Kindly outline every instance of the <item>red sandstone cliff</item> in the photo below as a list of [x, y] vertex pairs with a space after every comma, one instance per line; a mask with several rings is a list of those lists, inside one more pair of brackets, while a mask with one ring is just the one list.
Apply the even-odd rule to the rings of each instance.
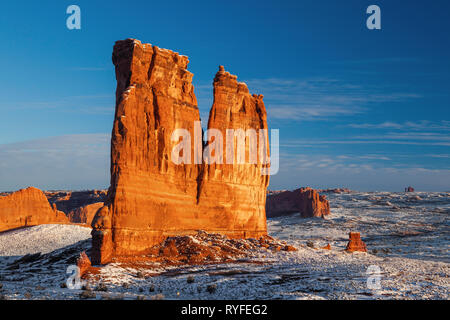
[[43, 192], [36, 188], [30, 187], [28, 188], [17, 191], [5, 196], [0, 196], [0, 231], [3, 231], [20, 227], [54, 223], [68, 223], [69, 221], [65, 214], [54, 207], [52, 208]]
[[325, 195], [321, 195], [316, 191], [310, 188], [302, 188], [292, 191], [285, 191], [268, 196], [266, 202], [266, 211], [267, 217], [274, 217], [292, 213], [300, 213], [301, 216], [305, 218], [312, 217], [322, 217], [330, 214], [330, 207]]
[[[264, 210], [266, 189], [269, 177], [260, 175], [261, 164], [244, 165], [220, 164], [211, 166], [193, 162], [202, 157], [196, 143], [202, 144], [202, 128], [194, 122], [201, 121], [192, 83], [193, 74], [187, 70], [188, 58], [177, 53], [131, 39], [116, 42], [113, 52], [113, 62], [115, 66], [117, 83], [115, 117], [112, 134], [111, 159], [111, 184], [105, 206], [100, 209], [92, 222], [93, 230], [92, 262], [96, 264], [109, 262], [112, 257], [147, 253], [150, 247], [162, 241], [166, 236], [194, 233], [200, 229], [211, 232], [218, 232], [234, 237], [256, 237], [266, 234], [266, 224]], [[226, 73], [221, 67], [214, 81], [214, 105], [211, 111], [208, 127], [220, 130], [226, 128], [252, 128], [256, 130], [267, 128], [265, 108], [261, 96], [251, 96], [246, 86], [237, 82], [236, 77]], [[190, 163], [175, 164], [171, 161], [174, 148], [181, 140], [172, 141], [171, 136], [175, 129], [185, 129], [193, 140], [180, 154], [191, 159]]]

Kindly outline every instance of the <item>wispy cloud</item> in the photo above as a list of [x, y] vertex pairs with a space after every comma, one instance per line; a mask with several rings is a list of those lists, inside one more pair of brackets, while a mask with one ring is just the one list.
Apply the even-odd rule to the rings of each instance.
[[305, 155], [283, 154], [280, 161], [280, 172], [271, 178], [270, 189], [283, 188], [296, 188], [302, 186], [309, 186], [317, 188], [340, 187], [348, 187], [355, 190], [376, 190], [401, 191], [405, 186], [412, 185], [419, 190], [439, 191], [450, 190], [450, 168], [431, 168], [412, 163], [408, 165], [397, 163], [384, 155], [372, 154], [356, 156], [352, 155], [341, 155], [333, 156], [326, 154]]
[[308, 121], [318, 120], [323, 119], [340, 116], [351, 115], [364, 112], [365, 109], [357, 107], [328, 106], [327, 106], [321, 106], [317, 105], [301, 106], [293, 106], [275, 105], [268, 109], [269, 119], [289, 120]]
[[308, 147], [320, 145], [335, 145], [342, 144], [340, 145], [365, 144], [365, 145], [372, 144], [380, 144], [403, 145], [407, 145], [430, 146], [450, 146], [450, 142], [431, 141], [427, 142], [411, 141], [383, 140], [352, 140], [352, 138], [348, 138], [350, 139], [330, 140], [326, 139], [322, 140], [314, 139], [305, 140], [285, 141], [280, 146], [288, 148], [293, 148]]
[[76, 134], [31, 140], [7, 144], [0, 144], [0, 190], [13, 190], [32, 185], [44, 189], [78, 189], [107, 187], [109, 178], [109, 158], [110, 134]]
[[[295, 79], [269, 78], [265, 79], [255, 79], [243, 80], [248, 86], [251, 93], [263, 94], [269, 120], [308, 121], [330, 120], [364, 113], [368, 111], [371, 103], [398, 102], [421, 98], [420, 94], [408, 92], [398, 92], [388, 88], [362, 86], [362, 84], [345, 81], [332, 77], [315, 77], [317, 78]], [[211, 84], [199, 84], [195, 88], [202, 119], [207, 115], [212, 103], [213, 94]]]
[[50, 109], [55, 110], [55, 108], [59, 112], [63, 112], [83, 114], [114, 114], [114, 102], [115, 96], [112, 94], [95, 94], [91, 95], [74, 95], [65, 97], [57, 98], [53, 100], [41, 101], [18, 101], [11, 103], [0, 102], [0, 109], [6, 111], [10, 109], [19, 110], [46, 110]]
[[251, 92], [263, 93], [270, 119], [302, 121], [330, 120], [363, 113], [368, 111], [371, 103], [379, 103], [405, 101], [422, 97], [416, 93], [388, 91], [384, 88], [369, 88], [356, 83], [349, 82], [334, 78], [323, 77], [319, 78], [298, 79], [294, 80], [288, 79], [278, 79], [274, 78], [266, 79], [253, 79], [245, 81], [249, 87]]
[[[389, 132], [378, 134], [368, 134], [350, 135], [339, 138], [332, 139], [326, 138], [298, 139], [284, 140], [281, 146], [288, 148], [294, 148], [321, 145], [342, 145], [363, 144], [367, 145], [371, 144], [402, 145], [436, 146], [450, 146], [450, 135], [446, 132], [438, 132], [402, 131], [389, 131]], [[384, 126], [381, 128], [386, 128], [393, 129], [393, 126]]]
[[328, 63], [332, 64], [353, 65], [369, 65], [390, 64], [388, 63], [397, 64], [405, 64], [421, 62], [421, 59], [420, 59], [416, 57], [382, 57], [384, 58], [364, 59], [342, 60], [331, 61]]
[[112, 66], [111, 68], [101, 67], [72, 67], [74, 68], [70, 68], [70, 70], [77, 71], [103, 71], [112, 69]]
[[426, 120], [418, 121], [394, 122], [390, 122], [388, 121], [380, 123], [359, 123], [361, 124], [353, 123], [348, 125], [348, 127], [360, 129], [385, 129], [408, 130], [441, 130], [450, 131], [450, 121], [444, 120], [437, 122], [430, 121]]
[[450, 154], [425, 154], [422, 156], [434, 158], [439, 158], [446, 159], [450, 158]]

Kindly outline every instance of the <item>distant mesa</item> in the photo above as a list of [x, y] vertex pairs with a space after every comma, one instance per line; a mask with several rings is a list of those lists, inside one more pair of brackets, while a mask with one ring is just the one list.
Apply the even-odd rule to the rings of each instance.
[[85, 191], [43, 191], [51, 205], [55, 204], [58, 210], [65, 212], [68, 215], [73, 211], [81, 207], [96, 203], [103, 202], [106, 200], [107, 190], [89, 190]]
[[64, 212], [57, 210], [56, 206], [51, 206], [44, 193], [40, 190], [33, 187], [29, 187], [0, 197], [0, 231], [4, 231], [17, 228], [43, 224], [64, 223], [70, 223]]
[[[193, 74], [187, 70], [188, 58], [175, 52], [140, 42], [134, 38], [115, 42], [112, 57], [117, 79], [115, 118], [113, 126], [111, 144], [111, 182], [105, 204], [97, 213], [92, 223], [93, 231], [92, 264], [103, 264], [111, 261], [114, 257], [129, 256], [148, 253], [151, 247], [160, 243], [167, 237], [194, 234], [199, 230], [226, 235], [231, 238], [256, 238], [267, 234], [265, 210], [266, 189], [269, 182], [269, 175], [261, 175], [264, 164], [176, 164], [171, 161], [171, 152], [179, 142], [170, 140], [175, 129], [186, 129], [192, 137], [202, 138], [202, 130], [193, 124], [201, 120], [192, 82]], [[213, 82], [214, 100], [209, 116], [208, 127], [222, 131], [226, 129], [267, 129], [267, 117], [262, 95], [251, 95], [247, 86], [220, 66]], [[198, 151], [193, 146], [189, 153], [194, 157], [198, 155]]]
[[347, 193], [351, 193], [355, 192], [347, 188], [335, 188], [333, 189], [317, 189], [316, 191], [320, 193], [330, 193], [339, 194]]
[[320, 195], [316, 190], [306, 187], [307, 188], [302, 188], [292, 191], [284, 191], [270, 194], [267, 198], [266, 203], [266, 213], [267, 217], [275, 217], [295, 213], [299, 213], [301, 217], [305, 218], [316, 217], [322, 217], [330, 215], [330, 207], [325, 195]]

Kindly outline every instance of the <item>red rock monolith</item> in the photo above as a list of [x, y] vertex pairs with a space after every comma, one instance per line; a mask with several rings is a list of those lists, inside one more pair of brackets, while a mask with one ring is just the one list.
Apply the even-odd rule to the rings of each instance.
[[5, 196], [0, 196], [0, 231], [3, 231], [16, 228], [43, 224], [62, 223], [68, 223], [69, 221], [64, 213], [51, 206], [44, 194], [41, 190], [33, 187], [28, 188], [17, 191]]
[[358, 232], [350, 232], [349, 235], [349, 241], [346, 247], [346, 251], [351, 252], [359, 251], [363, 252], [367, 252], [367, 249], [365, 243], [361, 240], [360, 233]]
[[[116, 42], [113, 52], [113, 62], [115, 66], [117, 83], [115, 116], [111, 144], [111, 184], [105, 204], [97, 213], [92, 222], [93, 232], [92, 263], [97, 264], [108, 263], [113, 257], [143, 254], [169, 236], [193, 234], [198, 230], [221, 233], [231, 237], [256, 237], [266, 234], [265, 206], [265, 194], [269, 178], [260, 174], [262, 164], [225, 164], [205, 165], [202, 155], [203, 146], [199, 112], [192, 82], [193, 74], [187, 70], [188, 58], [177, 53], [131, 39]], [[223, 130], [229, 128], [251, 129], [267, 129], [266, 112], [261, 96], [252, 96], [245, 85], [239, 82], [221, 67], [214, 80], [214, 103], [207, 128]], [[185, 139], [171, 139], [175, 130], [190, 134], [190, 139], [183, 150], [174, 154], [184, 159], [178, 164], [173, 162], [174, 151]]]

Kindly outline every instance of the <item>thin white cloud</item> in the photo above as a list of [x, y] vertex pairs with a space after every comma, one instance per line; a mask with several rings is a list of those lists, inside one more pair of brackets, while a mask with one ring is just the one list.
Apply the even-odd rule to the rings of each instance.
[[109, 68], [103, 67], [74, 67], [70, 69], [74, 71], [102, 71], [109, 70], [113, 69], [113, 67]]
[[347, 187], [354, 190], [371, 191], [377, 190], [390, 191], [403, 191], [405, 186], [414, 185], [418, 190], [429, 191], [450, 191], [450, 172], [449, 168], [435, 169], [413, 164], [409, 165], [395, 163], [387, 159], [383, 163], [374, 158], [384, 159], [383, 155], [362, 155], [356, 157], [352, 155], [340, 155], [332, 158], [328, 155], [289, 155], [280, 157], [280, 170], [278, 174], [272, 177], [269, 188], [274, 190], [284, 188], [292, 189], [302, 186], [308, 186], [320, 188]]
[[402, 123], [396, 122], [388, 122], [390, 121], [379, 123], [372, 123], [349, 124], [348, 127], [360, 129], [387, 129], [410, 130], [418, 131], [423, 130], [439, 130], [450, 131], [450, 121], [443, 120], [441, 121], [435, 122], [424, 120], [420, 121], [407, 121]]
[[18, 101], [11, 103], [0, 102], [0, 109], [6, 111], [10, 109], [19, 110], [45, 110], [49, 109], [56, 110], [59, 112], [63, 112], [83, 114], [114, 114], [115, 96], [112, 94], [93, 94], [91, 95], [74, 95], [57, 98], [53, 100], [43, 101]]
[[39, 139], [7, 144], [0, 144], [0, 190], [6, 191], [18, 189], [29, 186], [33, 186], [44, 189], [81, 189], [105, 187], [109, 184], [109, 160], [110, 134], [77, 134]]
[[[396, 92], [389, 88], [365, 87], [358, 83], [353, 83], [330, 77], [315, 77], [317, 78], [292, 79], [272, 78], [243, 80], [248, 86], [251, 93], [263, 94], [268, 114], [269, 121], [275, 120], [301, 121], [322, 121], [351, 116], [367, 112], [370, 104], [375, 103], [397, 102], [420, 98], [421, 94], [406, 92]], [[208, 84], [199, 84], [195, 89], [201, 112], [208, 112], [212, 103], [212, 86]]]

